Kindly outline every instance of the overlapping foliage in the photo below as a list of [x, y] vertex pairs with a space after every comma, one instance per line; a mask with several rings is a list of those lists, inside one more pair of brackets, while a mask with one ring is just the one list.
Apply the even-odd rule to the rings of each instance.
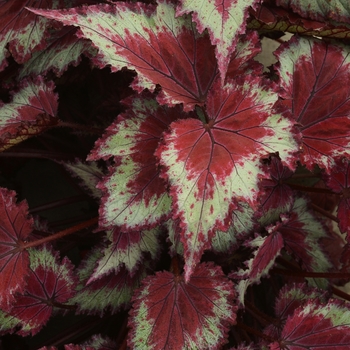
[[[349, 296], [338, 288], [349, 281], [349, 247], [350, 67], [350, 9], [346, 1], [277, 1], [244, 0], [219, 2], [212, 0], [104, 1], [58, 0], [44, 1], [0, 1], [0, 99], [0, 169], [3, 174], [0, 191], [0, 333], [25, 336], [27, 348], [104, 349], [268, 349], [349, 348]], [[58, 177], [64, 186], [71, 183], [79, 194], [52, 202], [44, 191], [38, 195], [40, 204], [32, 205], [18, 181], [31, 158], [42, 158], [65, 174]], [[264, 67], [260, 58], [262, 43], [268, 39], [277, 43], [276, 64]], [[68, 224], [68, 206], [73, 202], [75, 210], [81, 200], [85, 203], [83, 218], [75, 215]], [[43, 327], [56, 330], [55, 319], [68, 320], [60, 323], [56, 337], [41, 336]], [[45, 214], [49, 208], [65, 208], [57, 222]], [[45, 180], [53, 187], [58, 185], [50, 178]], [[34, 170], [34, 178], [40, 174], [40, 166]], [[19, 338], [7, 335], [12, 342]]]

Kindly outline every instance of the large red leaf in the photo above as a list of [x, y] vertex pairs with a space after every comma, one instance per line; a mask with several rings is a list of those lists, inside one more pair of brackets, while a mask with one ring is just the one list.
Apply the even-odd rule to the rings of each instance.
[[34, 12], [59, 21], [67, 25], [79, 26], [83, 37], [91, 40], [100, 51], [95, 61], [100, 67], [111, 65], [113, 71], [119, 70], [125, 67], [136, 70], [138, 77], [132, 86], [139, 92], [146, 88], [153, 90], [157, 84], [161, 84], [163, 93], [157, 97], [159, 102], [171, 105], [183, 102], [185, 110], [192, 110], [196, 104], [202, 104], [217, 73], [217, 68], [214, 50], [207, 34], [199, 35], [189, 16], [175, 17], [175, 9], [171, 1], [163, 1], [158, 4], [157, 8], [147, 7], [140, 3], [132, 4], [119, 2], [112, 5], [100, 5], [78, 8], [65, 11], [56, 11], [34, 10]]
[[280, 84], [283, 89], [281, 95], [290, 107], [303, 136], [303, 144], [301, 148], [301, 160], [311, 171], [315, 164], [325, 168], [328, 172], [334, 164], [334, 157], [342, 155], [350, 156], [350, 91], [347, 87], [350, 83], [350, 51], [348, 47], [326, 43], [316, 39], [296, 38], [278, 52], [278, 56], [280, 63], [277, 68], [280, 76]]
[[6, 310], [10, 310], [15, 300], [14, 293], [23, 293], [25, 290], [26, 281], [29, 274], [29, 259], [27, 250], [21, 249], [21, 246], [28, 237], [32, 230], [33, 223], [33, 219], [28, 217], [28, 206], [26, 202], [16, 203], [15, 192], [0, 187], [0, 308]]
[[214, 229], [227, 230], [230, 222], [229, 211], [236, 206], [233, 201], [242, 200], [256, 207], [258, 192], [258, 178], [263, 172], [260, 166], [260, 157], [279, 152], [282, 161], [293, 167], [294, 153], [297, 149], [297, 145], [293, 137], [291, 120], [274, 111], [273, 106], [278, 97], [273, 92], [262, 86], [259, 79], [251, 77], [245, 79], [240, 79], [222, 86], [219, 79], [214, 85], [208, 96], [206, 110], [197, 109], [199, 119], [188, 119], [177, 121], [171, 124], [171, 132], [164, 137], [164, 144], [159, 147], [156, 153], [164, 167], [164, 175], [169, 181], [175, 208], [175, 217], [180, 218], [183, 231], [182, 241], [185, 247], [186, 279], [188, 279], [195, 265], [199, 260], [204, 249], [208, 249]]
[[135, 294], [133, 298], [133, 308], [130, 314], [129, 326], [131, 328], [128, 341], [131, 349], [171, 349], [175, 350], [186, 349], [220, 349], [221, 345], [225, 343], [229, 325], [234, 324], [236, 319], [235, 308], [232, 303], [234, 297], [232, 284], [222, 272], [220, 268], [211, 263], [198, 265], [189, 282], [185, 283], [183, 276], [173, 274], [169, 272], [159, 272], [154, 276], [150, 276], [143, 280], [142, 286]]

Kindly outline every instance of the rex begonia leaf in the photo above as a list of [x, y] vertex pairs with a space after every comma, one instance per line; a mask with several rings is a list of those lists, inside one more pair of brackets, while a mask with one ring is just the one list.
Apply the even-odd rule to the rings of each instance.
[[214, 78], [217, 74], [217, 67], [214, 49], [207, 34], [199, 35], [189, 16], [175, 17], [175, 11], [174, 4], [170, 1], [159, 1], [156, 8], [139, 3], [133, 4], [119, 2], [114, 4], [106, 4], [72, 9], [67, 11], [56, 11], [34, 10], [34, 12], [59, 21], [67, 25], [79, 26], [81, 34], [85, 38], [90, 39], [99, 50], [99, 54], [94, 61], [100, 68], [110, 64], [112, 71], [120, 70], [125, 67], [136, 70], [138, 74], [137, 79], [133, 84], [133, 88], [139, 92], [147, 88], [152, 91], [158, 83], [162, 88], [162, 92], [157, 98], [160, 103], [171, 105], [183, 103], [185, 110], [192, 110], [196, 104], [203, 103]]
[[258, 78], [249, 77], [244, 80], [238, 79], [221, 87], [219, 78], [208, 95], [206, 110], [201, 111], [199, 117], [205, 120], [191, 118], [172, 122], [169, 134], [164, 135], [164, 142], [157, 150], [156, 154], [164, 168], [163, 176], [168, 179], [174, 203], [175, 217], [181, 218], [182, 236], [185, 250], [186, 272], [186, 281], [190, 276], [194, 267], [199, 261], [204, 250], [209, 248], [214, 229], [228, 230], [231, 210], [237, 207], [232, 200], [240, 200], [245, 201], [254, 207], [257, 203], [258, 189], [258, 177], [263, 173], [260, 167], [260, 157], [277, 152], [285, 163], [292, 166], [297, 145], [293, 137], [292, 122], [281, 114], [274, 112], [273, 107], [277, 99], [276, 94], [262, 86]]
[[98, 260], [97, 265], [87, 283], [87, 285], [109, 273], [114, 272], [116, 275], [123, 265], [131, 276], [133, 275], [145, 252], [148, 252], [153, 260], [160, 254], [161, 248], [158, 239], [158, 237], [161, 231], [159, 228], [155, 228], [148, 230], [123, 232], [118, 228], [116, 228], [107, 232], [107, 237], [110, 242], [102, 251], [103, 256]]
[[101, 190], [97, 186], [98, 182], [102, 180], [103, 175], [103, 171], [98, 166], [97, 162], [83, 162], [80, 160], [76, 160], [73, 162], [66, 162], [62, 163], [65, 168], [75, 177], [80, 179], [83, 188], [87, 189], [90, 194], [95, 198], [100, 199], [102, 195]]
[[15, 300], [14, 293], [21, 293], [25, 292], [26, 280], [29, 274], [29, 262], [28, 251], [21, 249], [21, 245], [27, 240], [33, 228], [33, 219], [28, 216], [28, 205], [25, 201], [16, 204], [15, 192], [0, 187], [0, 267], [0, 308], [7, 311], [10, 310]]
[[[290, 213], [281, 215], [282, 225], [279, 225], [278, 230], [282, 235], [285, 249], [297, 259], [306, 271], [315, 272], [330, 272], [333, 266], [328, 255], [322, 246], [321, 239], [329, 237], [327, 227], [308, 209], [307, 202], [304, 198], [297, 198]], [[322, 288], [325, 288], [328, 284], [328, 280], [321, 278], [314, 279], [308, 278], [310, 285]]]
[[288, 317], [284, 326], [279, 335], [279, 340], [270, 345], [268, 349], [275, 350], [286, 348], [291, 350], [308, 349], [332, 349], [345, 350], [349, 348], [350, 344], [350, 311], [349, 306], [339, 300], [333, 299], [324, 304], [314, 298], [296, 309], [292, 315]]
[[102, 202], [100, 208], [100, 217], [99, 222], [101, 228], [108, 229], [117, 225], [127, 229], [132, 229], [150, 226], [154, 226], [170, 213], [171, 205], [171, 199], [167, 192], [165, 181], [159, 175], [158, 161], [154, 154], [163, 133], [174, 120], [187, 117], [179, 105], [174, 107], [160, 106], [151, 95], [145, 93], [128, 100], [129, 109], [116, 120], [107, 130], [105, 135], [97, 141], [94, 149], [88, 159], [93, 160], [100, 158], [116, 157], [116, 165], [110, 168], [110, 173], [99, 185], [103, 192]]
[[284, 325], [287, 317], [292, 315], [297, 308], [306, 303], [310, 300], [318, 300], [324, 303], [328, 300], [325, 296], [326, 292], [325, 291], [321, 292], [319, 289], [308, 286], [306, 283], [300, 283], [298, 284], [287, 284], [281, 289], [277, 298], [276, 299], [274, 308], [276, 317], [281, 321], [279, 322], [273, 323], [268, 326], [264, 329], [264, 333], [271, 337], [279, 338], [279, 333]]
[[239, 75], [248, 75], [253, 74], [258, 75], [262, 75], [263, 71], [263, 65], [253, 59], [261, 52], [261, 45], [258, 33], [255, 31], [249, 31], [243, 35], [239, 36], [239, 38], [235, 49], [230, 58], [230, 62], [229, 62], [226, 75], [226, 79], [233, 79]]
[[166, 349], [220, 349], [225, 342], [229, 326], [235, 323], [236, 317], [236, 309], [232, 302], [234, 297], [232, 282], [228, 280], [220, 268], [212, 263], [202, 263], [197, 266], [187, 284], [182, 276], [173, 274], [169, 272], [159, 272], [153, 276], [149, 276], [143, 280], [141, 288], [136, 291], [132, 300], [133, 308], [130, 313], [129, 324], [130, 329], [128, 341], [129, 348], [138, 349], [150, 349], [155, 350]]
[[45, 40], [49, 35], [50, 20], [40, 17], [28, 11], [25, 7], [32, 7], [37, 8], [43, 6], [47, 8], [57, 8], [65, 6], [65, 1], [61, 0], [47, 0], [43, 1], [31, 0], [17, 0], [15, 1], [7, 1], [0, 6], [0, 71], [4, 69], [7, 65], [6, 58], [10, 52], [18, 63], [23, 63], [29, 59], [33, 51], [43, 49], [46, 45]]
[[232, 211], [232, 220], [231, 224], [229, 228], [226, 232], [218, 230], [215, 232], [211, 242], [211, 249], [216, 253], [224, 253], [229, 251], [235, 248], [239, 242], [238, 240], [242, 240], [248, 235], [253, 232], [254, 224], [255, 224], [254, 217], [254, 211], [247, 203], [243, 202], [237, 202], [237, 208]]
[[102, 256], [101, 249], [95, 249], [84, 261], [78, 272], [80, 282], [77, 288], [77, 294], [68, 302], [77, 304], [79, 313], [93, 314], [102, 316], [108, 309], [111, 313], [115, 313], [130, 304], [132, 294], [134, 290], [140, 286], [140, 282], [146, 276], [146, 265], [141, 265], [132, 277], [123, 265], [117, 273], [112, 272], [87, 284], [88, 281], [96, 266], [97, 262]]
[[54, 84], [51, 82], [45, 82], [42, 77], [38, 77], [34, 80], [29, 79], [22, 81], [19, 90], [13, 94], [12, 101], [8, 103], [0, 103], [0, 152], [34, 135], [36, 135], [57, 122], [56, 114], [58, 105], [56, 92], [54, 94]]
[[[77, 279], [73, 272], [73, 266], [68, 258], [64, 258], [60, 264], [57, 253], [55, 253], [50, 249], [44, 246], [42, 249], [29, 249], [30, 270], [25, 291], [20, 294], [16, 295], [16, 300], [11, 309], [9, 314], [21, 320], [22, 329], [17, 333], [21, 335], [36, 334], [46, 324], [52, 313], [55, 303], [63, 304], [75, 294], [75, 288], [77, 284]], [[30, 332], [25, 330], [30, 327]]]
[[200, 34], [207, 28], [209, 32], [212, 44], [217, 46], [215, 51], [222, 80], [225, 77], [231, 54], [234, 50], [238, 39], [238, 35], [245, 33], [246, 19], [248, 16], [248, 11], [249, 7], [256, 5], [260, 0], [249, 0], [223, 1], [219, 2], [215, 0], [181, 0], [177, 10], [177, 15], [181, 15], [192, 12], [192, 17], [198, 27]]
[[291, 9], [299, 14], [304, 17], [308, 17], [323, 22], [326, 20], [331, 20], [341, 22], [345, 22], [350, 23], [350, 2], [347, 0], [331, 0], [333, 1], [324, 0], [277, 0], [276, 3], [278, 6], [282, 6], [288, 9]]
[[80, 61], [83, 53], [93, 55], [97, 53], [97, 49], [92, 48], [90, 41], [78, 38], [76, 35], [77, 28], [73, 27], [65, 27], [60, 31], [53, 34], [47, 47], [45, 50], [34, 52], [32, 56], [23, 66], [18, 77], [21, 78], [31, 74], [34, 75], [42, 75], [46, 73], [50, 70], [53, 70], [56, 75], [60, 76], [67, 70], [70, 65], [76, 66]]
[[331, 170], [331, 172], [327, 182], [327, 186], [329, 186], [333, 191], [342, 195], [339, 202], [337, 212], [337, 216], [339, 220], [338, 224], [340, 229], [342, 233], [347, 233], [348, 241], [350, 236], [350, 167], [349, 160], [345, 158], [336, 160], [335, 166]]
[[230, 274], [230, 278], [241, 279], [238, 283], [236, 288], [238, 293], [238, 298], [241, 304], [244, 305], [244, 296], [248, 286], [256, 283], [260, 283], [261, 278], [267, 276], [269, 271], [273, 266], [277, 257], [280, 255], [280, 252], [284, 245], [282, 234], [278, 232], [278, 229], [271, 228], [271, 230], [268, 235], [264, 237], [258, 236], [244, 245], [246, 246], [255, 249], [253, 258], [246, 262], [247, 268], [238, 271]]
[[350, 90], [346, 88], [350, 83], [350, 51], [348, 47], [339, 45], [331, 44], [316, 39], [296, 38], [279, 50], [278, 55], [279, 64], [277, 68], [280, 78], [280, 85], [283, 89], [282, 97], [290, 107], [302, 135], [301, 160], [311, 171], [316, 163], [328, 171], [334, 164], [334, 157], [343, 155], [350, 156]]
[[259, 184], [262, 191], [260, 202], [262, 214], [263, 215], [260, 219], [260, 224], [270, 224], [278, 220], [280, 214], [287, 212], [291, 209], [294, 202], [294, 193], [290, 186], [282, 182], [292, 176], [293, 172], [288, 167], [284, 166], [277, 156], [271, 156], [266, 166], [269, 174], [269, 178], [261, 178]]

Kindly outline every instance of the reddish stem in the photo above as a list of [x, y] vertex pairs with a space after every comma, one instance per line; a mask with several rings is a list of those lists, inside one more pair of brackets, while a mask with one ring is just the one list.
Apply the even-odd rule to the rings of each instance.
[[71, 234], [98, 223], [98, 217], [95, 217], [91, 219], [83, 222], [71, 227], [51, 235], [38, 240], [33, 241], [24, 243], [21, 245], [21, 249], [27, 249], [33, 247], [35, 247], [48, 242], [59, 239], [67, 235]]
[[329, 189], [326, 189], [314, 187], [309, 187], [292, 183], [290, 183], [287, 181], [283, 182], [283, 183], [289, 186], [293, 189], [300, 190], [306, 192], [320, 193], [329, 194], [334, 194], [338, 195], [340, 194], [336, 193]]
[[331, 287], [332, 289], [332, 293], [339, 297], [344, 299], [348, 301], [350, 301], [350, 295], [347, 293], [333, 286]]
[[338, 223], [339, 222], [338, 218], [331, 214], [327, 211], [316, 205], [311, 203], [311, 205], [312, 209], [320, 213], [326, 217]]

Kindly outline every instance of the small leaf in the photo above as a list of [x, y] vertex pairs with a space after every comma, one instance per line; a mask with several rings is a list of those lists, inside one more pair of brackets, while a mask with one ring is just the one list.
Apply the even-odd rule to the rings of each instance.
[[310, 287], [305, 283], [299, 284], [287, 284], [281, 289], [277, 298], [275, 302], [275, 314], [280, 321], [271, 324], [264, 329], [264, 333], [270, 336], [278, 339], [281, 329], [283, 328], [288, 317], [292, 315], [296, 309], [305, 304], [310, 300], [318, 300], [322, 302], [322, 303], [326, 303], [328, 299], [326, 296], [327, 292], [321, 292], [319, 289]]
[[133, 88], [140, 92], [146, 88], [153, 91], [157, 83], [162, 86], [162, 94], [156, 99], [162, 104], [174, 105], [183, 102], [185, 111], [192, 110], [196, 104], [202, 104], [217, 72], [214, 48], [210, 43], [208, 35], [199, 35], [189, 16], [175, 17], [174, 5], [169, 1], [160, 1], [157, 8], [146, 6], [140, 3], [132, 4], [119, 2], [112, 5], [99, 5], [72, 9], [67, 11], [61, 11], [33, 10], [34, 13], [58, 20], [67, 25], [79, 26], [83, 37], [91, 40], [99, 50], [99, 54], [94, 61], [102, 68], [107, 65], [111, 65], [113, 71], [119, 70], [125, 67], [136, 70], [138, 74], [137, 80], [133, 84]]
[[22, 80], [20, 88], [17, 92], [13, 94], [13, 98], [11, 102], [5, 104], [0, 102], [0, 152], [32, 136], [39, 134], [49, 126], [56, 124], [58, 120], [55, 118], [57, 111], [58, 104], [57, 100], [57, 96], [54, 92], [54, 86], [52, 82], [46, 83], [43, 78], [39, 76], [34, 80]]
[[97, 265], [94, 271], [87, 282], [88, 284], [108, 274], [114, 272], [116, 275], [123, 265], [132, 277], [133, 276], [145, 252], [148, 252], [153, 260], [160, 254], [161, 248], [159, 244], [158, 237], [161, 232], [160, 228], [155, 228], [148, 230], [122, 232], [120, 229], [116, 228], [115, 229], [107, 232], [107, 237], [110, 242], [107, 247], [102, 250], [103, 256], [98, 260]]
[[267, 166], [267, 170], [270, 174], [269, 178], [261, 178], [259, 185], [263, 192], [260, 199], [262, 215], [264, 216], [260, 218], [260, 223], [264, 226], [273, 222], [276, 222], [279, 218], [280, 214], [290, 211], [294, 202], [294, 193], [290, 186], [289, 186], [283, 182], [292, 176], [293, 172], [288, 167], [284, 166], [277, 156], [271, 156]]
[[350, 51], [348, 47], [340, 45], [330, 44], [324, 41], [295, 37], [290, 43], [279, 50], [278, 55], [280, 63], [277, 67], [280, 77], [280, 84], [283, 89], [281, 96], [289, 106], [302, 134], [301, 160], [310, 171], [316, 165], [325, 168], [328, 173], [334, 164], [334, 157], [339, 156], [350, 156], [350, 118], [349, 114], [350, 104], [350, 90], [342, 87], [350, 85]]
[[0, 267], [0, 308], [7, 311], [11, 309], [15, 300], [14, 293], [22, 293], [25, 291], [26, 281], [29, 274], [29, 259], [27, 250], [20, 249], [23, 242], [27, 240], [33, 228], [33, 219], [28, 216], [28, 205], [25, 201], [16, 204], [15, 192], [0, 187]]
[[270, 350], [276, 350], [287, 347], [291, 350], [306, 349], [334, 349], [345, 350], [349, 348], [350, 344], [350, 321], [350, 311], [347, 305], [338, 300], [329, 300], [327, 304], [322, 304], [314, 299], [296, 309], [291, 317], [289, 316], [283, 329], [280, 334], [280, 340], [270, 345]]
[[348, 0], [334, 0], [330, 1], [326, 0], [311, 0], [313, 1], [305, 0], [277, 0], [276, 4], [279, 6], [282, 6], [288, 9], [291, 9], [306, 18], [308, 17], [322, 22], [326, 22], [326, 20], [331, 20], [341, 22], [345, 22], [350, 23], [350, 4]]
[[164, 137], [164, 143], [155, 152], [164, 168], [163, 176], [167, 178], [171, 186], [170, 193], [174, 200], [175, 218], [180, 218], [182, 230], [182, 241], [185, 247], [186, 279], [190, 277], [192, 271], [205, 249], [209, 249], [214, 229], [227, 230], [230, 222], [229, 212], [237, 206], [232, 201], [242, 200], [255, 207], [257, 203], [258, 189], [258, 178], [263, 173], [260, 167], [260, 157], [277, 152], [285, 163], [293, 167], [294, 153], [298, 148], [293, 136], [291, 121], [272, 109], [277, 97], [273, 92], [262, 86], [258, 79], [250, 77], [245, 80], [237, 80], [222, 87], [219, 79], [208, 96], [206, 122], [193, 118], [177, 121], [171, 124], [171, 132]]
[[96, 162], [83, 162], [79, 160], [74, 161], [76, 162], [68, 162], [62, 163], [65, 168], [75, 177], [81, 179], [82, 187], [86, 189], [95, 198], [100, 199], [102, 195], [101, 190], [97, 186], [98, 182], [101, 181], [104, 174]]
[[279, 255], [284, 245], [283, 238], [277, 229], [271, 227], [268, 235], [264, 237], [258, 236], [244, 245], [246, 246], [255, 249], [253, 258], [246, 262], [247, 268], [238, 270], [237, 272], [234, 272], [229, 275], [230, 278], [241, 279], [242, 281], [238, 282], [238, 288], [237, 286], [239, 300], [242, 305], [244, 305], [244, 296], [246, 291], [249, 286], [256, 283], [260, 283], [261, 278], [267, 276], [269, 271], [274, 265], [276, 259]]
[[235, 313], [236, 309], [232, 304], [233, 296], [233, 285], [223, 274], [220, 268], [211, 263], [204, 263], [197, 266], [189, 282], [185, 283], [184, 278], [168, 272], [159, 272], [154, 276], [149, 276], [142, 282], [142, 286], [135, 294], [133, 298], [133, 308], [130, 314], [129, 325], [130, 329], [128, 343], [132, 349], [186, 349], [219, 349], [226, 341], [228, 326], [234, 324], [236, 319]]
[[117, 274], [113, 272], [98, 279], [93, 281], [87, 285], [87, 282], [93, 272], [98, 260], [102, 257], [100, 250], [96, 248], [85, 260], [78, 272], [79, 275], [80, 283], [77, 288], [77, 293], [70, 301], [70, 303], [76, 303], [78, 307], [78, 313], [84, 313], [103, 316], [104, 312], [108, 310], [112, 313], [115, 313], [121, 309], [127, 307], [130, 303], [131, 297], [134, 290], [139, 287], [141, 280], [145, 277], [147, 264], [141, 265], [132, 278], [124, 266], [120, 268]]
[[[298, 260], [306, 271], [315, 272], [329, 272], [333, 266], [327, 253], [322, 246], [321, 239], [329, 237], [327, 227], [307, 208], [307, 201], [303, 198], [297, 198], [290, 213], [285, 215], [281, 215], [282, 225], [278, 226], [278, 231], [282, 234], [284, 242], [285, 249]], [[308, 279], [309, 283], [316, 287], [325, 289], [330, 281], [323, 278]]]
[[31, 74], [35, 76], [46, 74], [50, 69], [59, 77], [68, 69], [69, 65], [77, 66], [81, 60], [82, 54], [96, 55], [97, 49], [91, 47], [91, 41], [80, 39], [75, 35], [77, 30], [76, 28], [63, 28], [62, 30], [55, 34], [50, 39], [48, 47], [44, 50], [33, 53], [31, 58], [24, 64], [19, 75], [19, 79]]
[[181, 15], [192, 12], [192, 16], [198, 27], [199, 32], [202, 33], [206, 27], [210, 34], [212, 44], [216, 46], [216, 56], [221, 76], [224, 81], [230, 57], [236, 46], [239, 34], [245, 33], [246, 18], [248, 17], [248, 10], [251, 5], [253, 7], [260, 1], [256, 0], [242, 0], [218, 2], [214, 0], [181, 0], [177, 10], [177, 15]]
[[[45, 47], [45, 40], [49, 34], [48, 30], [50, 26], [50, 22], [47, 18], [40, 17], [28, 11], [25, 7], [37, 7], [42, 5], [42, 1], [32, 0], [17, 0], [15, 1], [7, 1], [0, 6], [0, 71], [4, 69], [7, 65], [6, 58], [10, 52], [18, 63], [23, 63], [29, 59], [33, 51], [41, 49]], [[63, 0], [46, 0], [44, 5], [48, 8], [56, 8], [63, 5]]]
[[103, 192], [102, 203], [100, 207], [100, 228], [109, 229], [117, 225], [125, 229], [140, 229], [157, 225], [161, 220], [169, 215], [171, 206], [171, 200], [168, 194], [165, 181], [159, 177], [159, 171], [158, 162], [154, 154], [163, 133], [174, 120], [185, 118], [187, 114], [183, 112], [180, 106], [172, 107], [159, 106], [152, 95], [148, 92], [124, 101], [130, 107], [124, 114], [120, 115], [117, 119], [107, 130], [105, 135], [97, 141], [94, 149], [88, 159], [93, 160], [101, 158], [116, 157], [116, 166], [110, 168], [110, 173], [99, 186]]
[[[39, 249], [29, 249], [30, 267], [30, 271], [26, 288], [22, 294], [16, 296], [16, 300], [10, 311], [10, 315], [21, 320], [22, 329], [17, 333], [21, 335], [36, 334], [46, 324], [52, 313], [55, 304], [63, 304], [75, 294], [74, 290], [77, 283], [76, 277], [73, 274], [73, 266], [67, 258], [63, 259], [62, 264], [58, 260], [58, 254], [46, 247]], [[30, 331], [25, 329], [30, 327]]]

